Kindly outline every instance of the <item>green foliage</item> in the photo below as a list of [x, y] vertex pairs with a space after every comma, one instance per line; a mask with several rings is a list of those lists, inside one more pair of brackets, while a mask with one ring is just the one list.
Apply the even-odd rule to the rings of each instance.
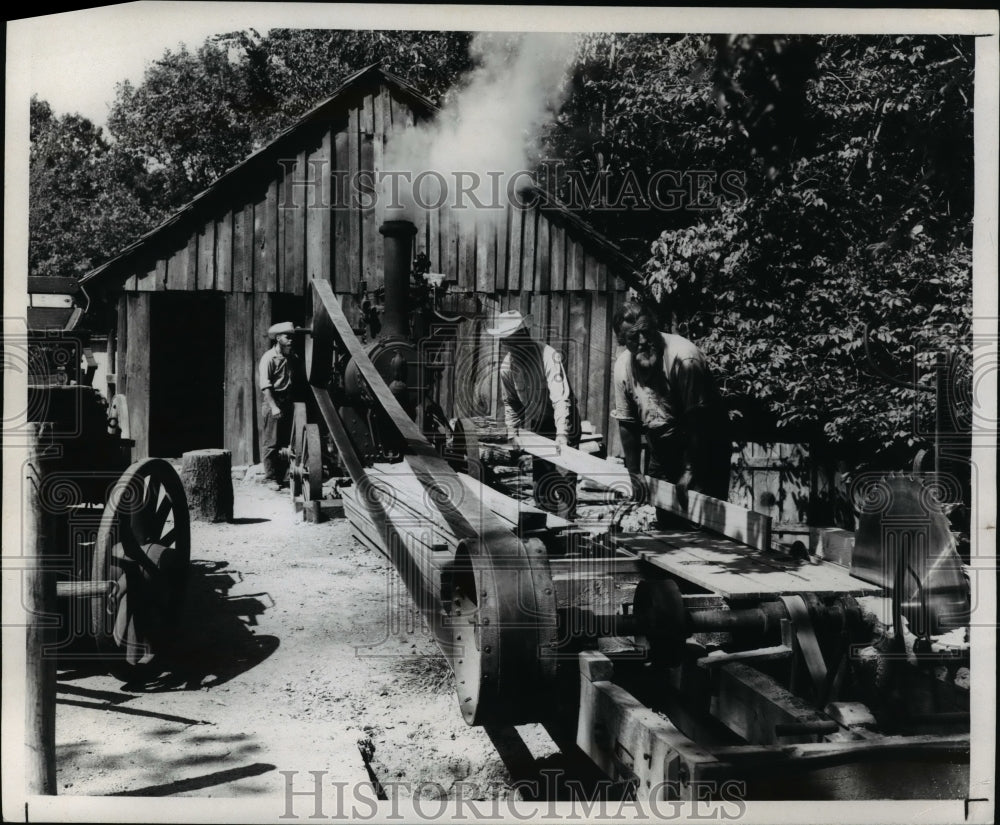
[[127, 81], [119, 84], [116, 101], [109, 116], [108, 130], [120, 151], [144, 165], [149, 177], [149, 185], [157, 191], [160, 202], [168, 209], [180, 206], [209, 185], [229, 168], [249, 154], [252, 148], [250, 123], [246, 115], [245, 81], [238, 63], [231, 60], [227, 50], [215, 44], [206, 43], [193, 54], [182, 48], [177, 53], [168, 51], [148, 67], [142, 84], [135, 88]]
[[375, 63], [387, 71], [401, 77], [434, 102], [440, 102], [471, 64], [469, 53], [470, 33], [441, 31], [394, 31], [273, 29], [263, 38], [253, 32], [225, 36], [221, 42], [237, 43], [246, 54], [245, 71], [256, 66], [260, 101], [272, 101], [272, 111], [261, 109], [254, 137], [265, 142], [312, 107], [330, 95], [349, 75]]
[[155, 208], [142, 184], [143, 170], [106, 141], [100, 128], [78, 115], [56, 116], [46, 102], [32, 97], [30, 114], [29, 198], [29, 274], [35, 275], [80, 277], [107, 257], [109, 249], [116, 249], [123, 238], [134, 239], [146, 228], [149, 214]]
[[[967, 371], [971, 350], [972, 62], [969, 42], [956, 38], [827, 38], [816, 40], [816, 64], [801, 102], [772, 103], [759, 138], [752, 133], [753, 114], [768, 97], [745, 79], [750, 74], [767, 75], [780, 87], [783, 78], [774, 68], [775, 40], [751, 44], [722, 62], [744, 95], [737, 111], [723, 110], [736, 122], [755, 170], [744, 203], [729, 203], [685, 227], [665, 230], [652, 245], [645, 275], [648, 288], [681, 330], [702, 343], [725, 378], [725, 386], [736, 408], [765, 414], [778, 426], [826, 437], [832, 443], [849, 445], [860, 454], [914, 452], [932, 430], [933, 395], [888, 383], [878, 371], [932, 388], [934, 354], [959, 352]], [[800, 124], [780, 141], [773, 140], [774, 123]], [[779, 105], [801, 106], [805, 110], [782, 114]], [[868, 354], [862, 338], [865, 327], [872, 331]]]
[[431, 98], [441, 98], [470, 64], [467, 32], [392, 32], [276, 29], [263, 36], [252, 30], [225, 34], [208, 40], [196, 50], [167, 51], [149, 65], [141, 84], [121, 83], [108, 120], [108, 136], [78, 115], [55, 116], [44, 101], [32, 101], [30, 273], [78, 276], [111, 257], [177, 209], [320, 102], [327, 98], [349, 75], [375, 62], [409, 80]]
[[[663, 170], [717, 170], [731, 168], [735, 159], [728, 141], [729, 125], [717, 115], [712, 77], [714, 54], [707, 38], [688, 35], [615, 34], [597, 33], [582, 35], [566, 102], [545, 136], [548, 156], [565, 162], [567, 170], [580, 173], [587, 182], [604, 175], [608, 202], [616, 203], [629, 181], [636, 181], [638, 191], [647, 194], [652, 176]], [[664, 229], [690, 224], [691, 212], [656, 210], [644, 197], [618, 208], [606, 209], [599, 202], [581, 212], [600, 231], [619, 242], [628, 254], [641, 255], [648, 249], [649, 239]], [[568, 177], [554, 193], [571, 203], [574, 199]]]
[[[580, 36], [576, 62], [562, 110], [543, 135], [545, 153], [589, 181], [604, 177], [604, 203], [581, 204], [581, 215], [645, 264], [646, 289], [660, 304], [665, 321], [705, 346], [719, 372], [733, 407], [762, 428], [820, 437], [868, 455], [887, 450], [915, 451], [929, 427], [933, 395], [885, 381], [879, 371], [928, 386], [934, 353], [959, 351], [967, 375], [970, 346], [971, 279], [973, 46], [970, 38], [933, 36], [817, 37], [669, 35], [594, 33]], [[168, 52], [152, 63], [140, 85], [121, 84], [105, 135], [79, 115], [56, 116], [41, 100], [32, 102], [30, 273], [79, 275], [112, 256], [332, 93], [348, 75], [377, 61], [436, 102], [445, 102], [472, 61], [469, 33], [273, 29], [264, 35], [249, 30], [213, 37], [195, 51]], [[682, 199], [667, 211], [648, 201], [650, 183], [672, 169]], [[695, 209], [688, 172], [709, 175], [708, 209]], [[573, 195], [566, 177], [548, 182], [563, 198]], [[718, 181], [733, 175], [738, 185], [721, 190]], [[601, 209], [631, 192], [628, 202]]]

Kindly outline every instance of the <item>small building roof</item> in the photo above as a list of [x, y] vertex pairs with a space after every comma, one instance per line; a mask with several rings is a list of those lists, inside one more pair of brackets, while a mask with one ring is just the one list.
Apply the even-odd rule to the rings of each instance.
[[[430, 100], [401, 78], [384, 70], [377, 62], [348, 77], [328, 98], [309, 111], [270, 142], [224, 173], [208, 187], [164, 221], [129, 245], [114, 257], [90, 271], [79, 281], [81, 285], [105, 286], [116, 277], [129, 277], [134, 260], [141, 258], [153, 243], [195, 222], [207, 212], [217, 208], [227, 193], [244, 185], [247, 179], [283, 153], [316, 123], [329, 120], [331, 115], [338, 113], [345, 102], [362, 91], [374, 87], [387, 86], [410, 104], [418, 116], [434, 116], [439, 110]], [[637, 276], [635, 262], [623, 253], [620, 248], [543, 189], [535, 187], [540, 208], [576, 233], [622, 276], [633, 282]]]

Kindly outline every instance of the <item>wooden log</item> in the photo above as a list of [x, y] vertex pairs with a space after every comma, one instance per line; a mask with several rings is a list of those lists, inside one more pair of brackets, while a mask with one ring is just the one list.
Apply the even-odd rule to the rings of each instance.
[[183, 453], [181, 479], [186, 493], [191, 519], [210, 522], [233, 521], [232, 460], [230, 450], [212, 449], [203, 449]]
[[688, 491], [686, 507], [681, 503], [675, 484], [645, 476], [633, 476], [621, 465], [600, 459], [569, 447], [559, 448], [553, 440], [523, 430], [516, 443], [525, 452], [544, 459], [608, 489], [614, 489], [627, 496], [632, 493], [634, 481], [639, 483], [647, 490], [649, 503], [683, 517], [691, 521], [756, 549], [769, 549], [771, 540], [771, 518], [742, 507], [693, 491]]
[[41, 505], [38, 494], [40, 482], [37, 442], [32, 447], [32, 463], [27, 465], [27, 477], [23, 487], [27, 495], [23, 536], [25, 561], [23, 591], [27, 597], [26, 661], [27, 699], [25, 738], [26, 749], [25, 770], [27, 793], [34, 795], [54, 795], [56, 791], [55, 734], [56, 710], [56, 664], [53, 641], [57, 611], [56, 582], [52, 571], [46, 569], [43, 561], [52, 531], [51, 517]]

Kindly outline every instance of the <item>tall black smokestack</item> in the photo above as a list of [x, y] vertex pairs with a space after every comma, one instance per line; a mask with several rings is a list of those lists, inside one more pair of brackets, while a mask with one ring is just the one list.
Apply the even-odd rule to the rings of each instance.
[[405, 220], [388, 220], [383, 223], [379, 230], [384, 237], [384, 280], [385, 298], [381, 332], [379, 337], [409, 339], [410, 335], [408, 316], [409, 312], [409, 282], [412, 259], [413, 238], [418, 230], [412, 222]]

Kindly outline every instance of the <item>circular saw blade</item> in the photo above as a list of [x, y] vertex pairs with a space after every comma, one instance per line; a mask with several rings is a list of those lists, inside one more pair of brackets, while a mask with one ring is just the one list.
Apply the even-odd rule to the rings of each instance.
[[940, 498], [940, 486], [930, 480], [914, 476], [891, 474], [872, 480], [863, 490], [850, 575], [885, 588], [897, 600], [912, 632], [919, 636], [935, 635], [966, 623], [968, 619], [969, 592], [954, 538]]

